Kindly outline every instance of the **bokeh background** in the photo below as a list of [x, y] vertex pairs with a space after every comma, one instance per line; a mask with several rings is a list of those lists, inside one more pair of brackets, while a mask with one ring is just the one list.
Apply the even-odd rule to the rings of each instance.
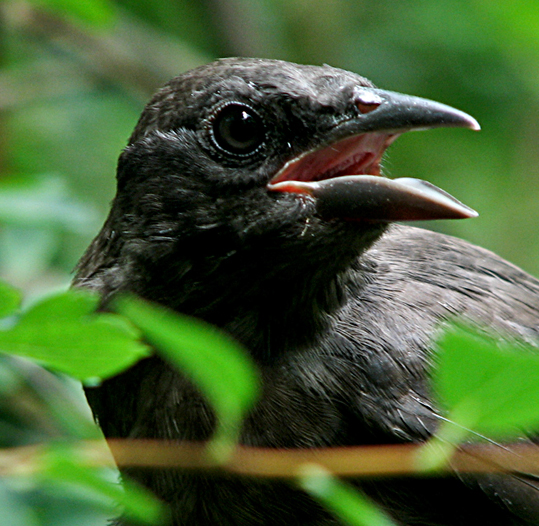
[[476, 116], [484, 129], [480, 132], [444, 129], [406, 134], [390, 150], [384, 167], [390, 176], [425, 178], [437, 184], [480, 212], [479, 219], [428, 225], [492, 249], [531, 272], [539, 275], [539, 4], [534, 0], [354, 0], [3, 0], [0, 7], [0, 275], [32, 296], [67, 285], [76, 261], [104, 219], [114, 192], [115, 164], [144, 104], [156, 88], [178, 73], [218, 57], [235, 55], [268, 57], [313, 64], [327, 63], [363, 74], [384, 88], [435, 99], [455, 106]]

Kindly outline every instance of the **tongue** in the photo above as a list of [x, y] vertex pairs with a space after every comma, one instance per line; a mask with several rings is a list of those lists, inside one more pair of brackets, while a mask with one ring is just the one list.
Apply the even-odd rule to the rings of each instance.
[[477, 217], [477, 213], [444, 191], [430, 183], [422, 180], [411, 178], [390, 179], [378, 176], [364, 175], [350, 175], [315, 182], [285, 181], [271, 185], [271, 190], [308, 194], [315, 198], [318, 212], [321, 216], [329, 219], [338, 218], [349, 220], [382, 221], [382, 222], [445, 219], [459, 219]]

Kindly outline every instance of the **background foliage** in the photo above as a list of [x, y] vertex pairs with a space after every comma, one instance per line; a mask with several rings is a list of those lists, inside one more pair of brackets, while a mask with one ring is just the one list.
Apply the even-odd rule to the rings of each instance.
[[[432, 181], [480, 212], [478, 220], [428, 224], [491, 249], [533, 273], [539, 274], [539, 206], [539, 151], [535, 146], [539, 133], [539, 8], [534, 0], [437, 0], [370, 1], [366, 0], [4, 0], [0, 2], [0, 276], [20, 288], [31, 301], [49, 291], [67, 286], [72, 268], [103, 221], [114, 192], [115, 162], [143, 107], [154, 90], [176, 74], [217, 57], [235, 55], [268, 57], [315, 64], [326, 63], [364, 74], [381, 87], [439, 100], [470, 112], [483, 126], [482, 133], [444, 129], [405, 135], [392, 146], [385, 165], [386, 174], [398, 177], [417, 177]], [[40, 373], [26, 362], [1, 356], [0, 365], [1, 394], [6, 395], [0, 405], [2, 447], [33, 443], [48, 438], [94, 438], [95, 428], [87, 428], [88, 414], [75, 400], [63, 416], [58, 402], [78, 389], [68, 381]], [[95, 524], [111, 513], [99, 502], [99, 491], [63, 494], [47, 492], [33, 482], [21, 489], [21, 479], [0, 481], [0, 510], [11, 524]], [[47, 481], [77, 471], [78, 466], [52, 462]], [[15, 294], [9, 302], [4, 316], [19, 302]], [[50, 418], [37, 418], [53, 408]], [[100, 486], [93, 478], [85, 487]], [[0, 328], [9, 329], [10, 317]], [[12, 408], [15, 395], [20, 407]]]

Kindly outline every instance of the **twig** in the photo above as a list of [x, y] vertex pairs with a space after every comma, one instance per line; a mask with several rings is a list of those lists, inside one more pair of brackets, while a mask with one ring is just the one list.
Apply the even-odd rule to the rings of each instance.
[[[347, 477], [364, 477], [433, 475], [418, 470], [417, 457], [423, 446], [414, 444], [306, 449], [277, 449], [237, 446], [225, 464], [216, 462], [211, 455], [211, 443], [181, 442], [177, 443], [155, 440], [134, 440], [114, 439], [107, 442], [117, 465], [121, 467], [165, 468], [212, 471], [238, 475], [278, 478], [291, 478], [297, 476], [304, 464], [318, 464], [334, 474]], [[478, 473], [513, 472], [539, 474], [539, 446], [519, 443], [505, 449], [494, 445], [464, 445], [456, 449], [448, 465], [436, 471], [436, 475], [455, 472], [466, 473]], [[40, 459], [47, 451], [47, 445], [40, 445], [0, 450], [0, 475], [32, 474], [40, 469]], [[91, 466], [110, 466], [114, 464], [104, 441], [85, 441], [69, 445], [81, 461]]]

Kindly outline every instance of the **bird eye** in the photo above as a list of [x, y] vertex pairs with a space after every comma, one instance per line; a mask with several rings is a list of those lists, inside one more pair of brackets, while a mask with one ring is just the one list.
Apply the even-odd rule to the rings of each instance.
[[214, 141], [219, 147], [227, 152], [238, 155], [248, 155], [256, 151], [263, 142], [265, 138], [265, 130], [261, 119], [257, 113], [251, 108], [243, 104], [229, 104], [220, 110], [214, 119], [212, 131]]

